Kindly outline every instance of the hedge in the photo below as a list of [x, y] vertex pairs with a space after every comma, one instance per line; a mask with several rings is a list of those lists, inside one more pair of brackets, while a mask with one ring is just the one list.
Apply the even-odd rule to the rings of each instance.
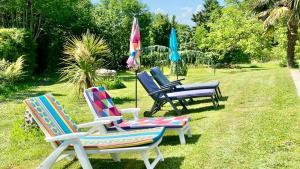
[[22, 55], [25, 61], [25, 66], [24, 68], [27, 73], [27, 74], [31, 74], [34, 70], [36, 66], [36, 43], [31, 32], [25, 29], [13, 28], [0, 28], [0, 59], [4, 58], [4, 59], [9, 61], [14, 62]]

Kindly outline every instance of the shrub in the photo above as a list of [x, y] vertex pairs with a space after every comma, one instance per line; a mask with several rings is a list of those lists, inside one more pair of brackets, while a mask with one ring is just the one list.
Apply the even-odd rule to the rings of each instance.
[[23, 69], [24, 65], [24, 61], [23, 57], [19, 57], [16, 62], [11, 63], [7, 61], [4, 59], [0, 60], [0, 81], [1, 79], [3, 83], [4, 82], [13, 83], [19, 80], [20, 80], [24, 73]]
[[63, 63], [67, 66], [61, 69], [61, 79], [62, 81], [66, 80], [70, 83], [74, 85], [79, 97], [85, 88], [93, 87], [97, 78], [96, 70], [101, 66], [103, 62], [101, 57], [108, 54], [108, 47], [102, 39], [87, 31], [87, 33], [83, 34], [80, 38], [74, 37], [69, 40], [64, 47], [64, 52], [67, 56], [63, 59]]
[[113, 79], [115, 80], [109, 79], [104, 79], [100, 81], [99, 80], [99, 85], [100, 85], [104, 87], [108, 90], [115, 89], [119, 89], [126, 88], [125, 84], [123, 84], [121, 80], [118, 78]]
[[10, 28], [1, 28], [0, 31], [0, 59], [4, 59], [10, 62], [15, 62], [21, 56], [23, 56], [25, 65], [24, 69], [25, 69], [28, 74], [32, 73], [34, 70], [36, 66], [35, 59], [36, 61], [36, 44], [30, 31], [24, 29]]

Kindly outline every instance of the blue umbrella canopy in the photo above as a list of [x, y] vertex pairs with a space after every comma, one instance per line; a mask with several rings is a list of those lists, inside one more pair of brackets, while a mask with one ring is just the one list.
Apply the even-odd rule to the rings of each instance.
[[170, 53], [169, 58], [172, 62], [179, 63], [177, 62], [181, 59], [180, 58], [179, 54], [177, 50], [178, 50], [178, 49], [177, 45], [178, 46], [177, 42], [176, 31], [174, 28], [172, 28], [170, 38], [170, 42], [169, 46], [171, 50], [171, 55]]

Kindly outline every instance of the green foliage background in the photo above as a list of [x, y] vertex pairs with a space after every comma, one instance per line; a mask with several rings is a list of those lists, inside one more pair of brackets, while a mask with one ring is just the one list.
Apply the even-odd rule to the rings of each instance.
[[[286, 51], [287, 46], [286, 35], [286, 24], [282, 20], [274, 27], [272, 31], [267, 32], [262, 23], [252, 12], [250, 6], [250, 1], [235, 1], [227, 0], [223, 7], [215, 0], [205, 0], [203, 9], [194, 14], [192, 19], [196, 24], [196, 26], [184, 25], [176, 22], [176, 17], [158, 13], [155, 14], [150, 12], [148, 6], [143, 2], [136, 0], [103, 0], [98, 4], [93, 4], [88, 0], [13, 0], [9, 1], [5, 0], [0, 0], [0, 27], [9, 28], [19, 28], [28, 30], [32, 33], [32, 37], [36, 42], [36, 49], [34, 46], [35, 43], [23, 42], [27, 45], [33, 45], [27, 59], [32, 66], [37, 65], [35, 72], [40, 73], [48, 72], [55, 73], [59, 68], [64, 66], [61, 62], [63, 55], [63, 46], [67, 39], [72, 35], [79, 36], [88, 29], [93, 33], [104, 39], [109, 46], [110, 52], [104, 59], [105, 63], [103, 68], [116, 69], [126, 69], [126, 61], [128, 57], [130, 32], [133, 16], [138, 17], [141, 30], [142, 47], [146, 48], [150, 46], [169, 46], [169, 38], [171, 26], [176, 27], [180, 52], [195, 51], [190, 54], [184, 54], [187, 60], [186, 63], [196, 65], [205, 63], [216, 64], [226, 64], [247, 63], [255, 61], [262, 62], [273, 60], [281, 60], [286, 63]], [[147, 65], [161, 64], [170, 66], [167, 53], [159, 51], [150, 53], [142, 53], [143, 62]], [[12, 53], [10, 57], [15, 58], [19, 57], [17, 53]], [[296, 52], [300, 50], [298, 43], [296, 47]]]
[[36, 44], [34, 40], [31, 32], [25, 29], [19, 29], [15, 28], [9, 29], [2, 28], [1, 30], [0, 28], [0, 59], [5, 59], [6, 61], [15, 62], [19, 57], [23, 56], [23, 57], [25, 61], [25, 70], [29, 73], [33, 72], [36, 66]]

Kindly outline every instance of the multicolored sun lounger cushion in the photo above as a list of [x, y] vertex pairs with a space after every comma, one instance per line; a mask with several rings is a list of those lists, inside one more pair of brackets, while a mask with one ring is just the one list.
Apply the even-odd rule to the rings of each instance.
[[106, 133], [108, 134], [100, 135], [85, 136], [81, 138], [80, 139], [80, 140], [83, 145], [85, 149], [103, 149], [120, 148], [138, 146], [143, 145], [147, 145], [153, 143], [157, 141], [163, 136], [165, 130], [166, 129], [162, 127], [159, 127], [155, 128], [138, 130], [134, 130], [122, 132]]
[[[121, 116], [121, 114], [114, 104], [112, 99], [105, 89], [104, 87], [100, 86], [99, 87], [95, 87], [85, 90], [85, 94], [86, 94], [88, 100], [86, 101], [90, 102], [92, 107], [98, 118], [106, 117], [111, 116]], [[172, 128], [180, 128], [187, 124], [190, 119], [188, 116], [179, 116], [177, 117], [169, 117], [147, 118], [142, 118], [135, 120], [124, 120], [124, 119], [118, 122], [120, 127], [124, 129], [137, 128], [161, 127]]]
[[[32, 113], [33, 117], [48, 137], [61, 135], [71, 133], [75, 133], [80, 131], [74, 122], [68, 114], [56, 99], [51, 94], [47, 94], [41, 96], [28, 99], [24, 101], [27, 106]], [[83, 136], [80, 139], [85, 148], [91, 148], [104, 149], [111, 148], [115, 148], [128, 147], [142, 145], [150, 144], [155, 142], [161, 138], [165, 130], [163, 127], [161, 127], [148, 129], [120, 132], [111, 133], [100, 135]], [[58, 146], [62, 142], [56, 142]]]
[[190, 119], [188, 116], [180, 116], [176, 117], [167, 117], [149, 118], [140, 118], [136, 120], [123, 120], [122, 123], [119, 124], [120, 127], [125, 129], [128, 128], [140, 128], [159, 127], [176, 128], [180, 128], [187, 124]]

